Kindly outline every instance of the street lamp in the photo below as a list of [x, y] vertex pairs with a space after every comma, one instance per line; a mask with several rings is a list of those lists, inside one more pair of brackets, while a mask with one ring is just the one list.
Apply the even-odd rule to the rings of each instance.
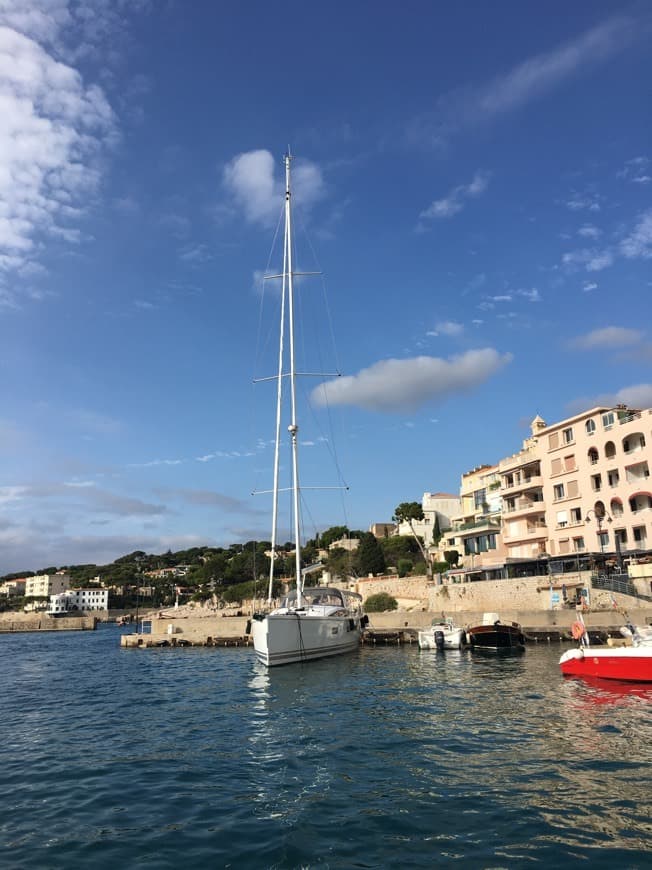
[[605, 510], [600, 511], [593, 509], [588, 511], [585, 517], [585, 522], [586, 524], [590, 523], [592, 513], [598, 524], [598, 535], [600, 543], [600, 549], [602, 555], [604, 552], [604, 541], [602, 535], [602, 524], [606, 517], [608, 523], [612, 523], [612, 516]]

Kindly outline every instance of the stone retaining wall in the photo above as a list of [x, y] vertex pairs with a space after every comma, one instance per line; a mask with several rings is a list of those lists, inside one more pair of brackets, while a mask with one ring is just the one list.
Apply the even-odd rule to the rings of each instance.
[[568, 600], [575, 600], [575, 591], [579, 588], [589, 588], [591, 610], [613, 610], [615, 601], [617, 608], [627, 608], [638, 602], [629, 596], [591, 588], [589, 571], [560, 575], [516, 578], [470, 582], [441, 584], [436, 581], [429, 581], [425, 576], [405, 578], [391, 577], [367, 578], [357, 581], [356, 590], [366, 600], [370, 595], [385, 592], [396, 598], [400, 606], [407, 610], [425, 610], [437, 613], [444, 611], [450, 615], [457, 613], [511, 610], [546, 612], [552, 610], [564, 610], [562, 586], [566, 586]]

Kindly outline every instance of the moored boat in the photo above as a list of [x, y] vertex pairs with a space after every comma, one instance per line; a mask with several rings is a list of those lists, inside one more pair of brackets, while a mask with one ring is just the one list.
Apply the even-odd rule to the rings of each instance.
[[267, 614], [254, 614], [252, 621], [252, 633], [256, 655], [263, 664], [270, 666], [308, 661], [354, 651], [359, 646], [361, 629], [368, 619], [362, 612], [362, 597], [356, 593], [329, 587], [316, 587], [302, 589], [300, 606], [296, 590], [292, 590], [278, 608]]
[[439, 620], [434, 620], [430, 627], [418, 632], [418, 643], [419, 649], [426, 650], [436, 649], [439, 650], [445, 650], [462, 649], [467, 645], [466, 634], [466, 630], [454, 624], [451, 618]]
[[[299, 430], [297, 410], [295, 352], [295, 296], [292, 235], [290, 171], [291, 158], [289, 154], [285, 157], [285, 193], [284, 200], [285, 224], [282, 274], [273, 277], [282, 278], [279, 335], [278, 373], [275, 378], [277, 386], [276, 425], [273, 473], [274, 478], [270, 567], [268, 598], [269, 612], [255, 613], [251, 621], [251, 632], [256, 656], [266, 667], [314, 660], [350, 652], [358, 647], [367, 618], [363, 613], [361, 596], [347, 591], [328, 587], [303, 588], [306, 575], [322, 569], [320, 564], [302, 568], [300, 539], [302, 502], [298, 468]], [[271, 609], [275, 564], [278, 542], [278, 515], [280, 459], [282, 423], [284, 417], [290, 438], [291, 462], [291, 484], [287, 489], [291, 493], [295, 549], [294, 581], [295, 587], [278, 608]]]
[[[588, 644], [588, 632], [575, 638], [580, 642], [579, 648], [569, 650], [561, 656], [559, 664], [563, 675], [596, 678], [629, 682], [652, 682], [652, 631], [648, 629], [639, 629], [629, 624], [620, 629], [626, 640], [627, 646], [609, 646], [593, 647]], [[581, 618], [573, 626], [583, 625]], [[580, 632], [574, 631], [574, 637]]]
[[472, 649], [479, 650], [502, 651], [525, 651], [525, 638], [520, 625], [514, 622], [508, 624], [500, 621], [498, 613], [484, 613], [482, 623], [468, 630], [469, 641]]

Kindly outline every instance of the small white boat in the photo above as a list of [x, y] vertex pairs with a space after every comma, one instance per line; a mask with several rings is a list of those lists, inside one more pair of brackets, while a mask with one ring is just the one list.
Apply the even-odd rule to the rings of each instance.
[[418, 643], [419, 649], [426, 650], [444, 650], [463, 649], [467, 644], [466, 633], [465, 629], [455, 625], [451, 618], [447, 618], [442, 620], [434, 620], [429, 628], [418, 632]]
[[[273, 474], [274, 478], [270, 568], [268, 604], [271, 608], [275, 561], [277, 553], [279, 480], [282, 420], [289, 421], [287, 428], [290, 437], [291, 459], [291, 484], [288, 488], [292, 496], [295, 550], [294, 588], [279, 607], [268, 612], [253, 613], [251, 631], [255, 653], [259, 661], [268, 667], [308, 661], [351, 652], [359, 647], [361, 636], [368, 619], [363, 613], [361, 596], [347, 591], [328, 587], [303, 588], [306, 575], [322, 569], [320, 564], [302, 568], [300, 539], [302, 502], [298, 466], [299, 429], [297, 414], [295, 351], [295, 297], [291, 211], [290, 155], [285, 156], [285, 225], [282, 275], [274, 276], [282, 279], [278, 366], [277, 377], [265, 379], [277, 381], [276, 431]], [[284, 387], [289, 395], [289, 409], [285, 400]], [[290, 365], [286, 370], [285, 359]]]

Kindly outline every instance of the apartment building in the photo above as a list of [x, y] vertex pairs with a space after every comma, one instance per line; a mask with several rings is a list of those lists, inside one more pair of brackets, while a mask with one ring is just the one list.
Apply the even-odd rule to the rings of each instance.
[[6, 581], [0, 584], [0, 596], [10, 597], [21, 596], [25, 596], [26, 578], [17, 578], [12, 580]]
[[614, 408], [597, 407], [549, 426], [539, 416], [532, 422], [532, 436], [525, 441], [522, 451], [499, 462], [502, 503], [502, 534], [508, 560], [543, 556], [563, 557], [574, 554], [599, 554], [621, 560], [623, 554], [649, 549], [652, 536], [652, 489], [649, 478], [652, 461], [652, 410], [638, 410], [621, 405]]
[[546, 506], [546, 523], [548, 528], [547, 551], [551, 556], [585, 552], [616, 555], [647, 550], [652, 539], [652, 487], [650, 483], [650, 468], [652, 464], [652, 409], [638, 410], [620, 405], [614, 408], [597, 407], [552, 426], [539, 428], [538, 436], [543, 476], [543, 496]]
[[498, 465], [481, 465], [462, 475], [460, 493], [460, 512], [452, 518], [452, 530], [446, 537], [446, 549], [456, 549], [464, 558], [464, 566], [475, 569], [502, 567], [505, 555], [501, 534], [501, 481]]
[[425, 492], [422, 497], [421, 505], [423, 513], [423, 520], [415, 520], [411, 523], [403, 522], [396, 527], [395, 534], [409, 536], [414, 533], [423, 539], [425, 547], [429, 547], [433, 540], [433, 536], [438, 520], [440, 533], [444, 533], [452, 527], [452, 518], [459, 513], [461, 504], [459, 496], [442, 492]]
[[66, 591], [70, 588], [70, 576], [62, 571], [54, 574], [44, 574], [26, 578], [25, 589], [25, 597], [46, 597]]
[[531, 425], [531, 436], [524, 441], [522, 449], [517, 453], [503, 459], [498, 464], [502, 505], [502, 540], [506, 558], [512, 560], [525, 560], [539, 557], [547, 553], [548, 532], [539, 439], [539, 435], [547, 426], [541, 417], [537, 415]]
[[51, 595], [48, 609], [48, 613], [52, 615], [59, 615], [67, 613], [98, 611], [104, 611], [108, 609], [108, 597], [109, 593], [107, 589], [83, 589], [71, 590]]

